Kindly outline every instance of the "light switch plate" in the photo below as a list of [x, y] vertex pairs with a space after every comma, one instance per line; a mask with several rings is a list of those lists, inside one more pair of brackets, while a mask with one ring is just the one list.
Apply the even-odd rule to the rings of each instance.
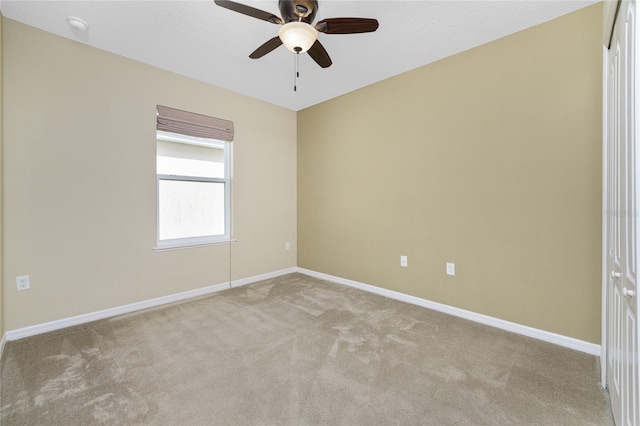
[[455, 264], [453, 263], [446, 263], [446, 271], [447, 275], [455, 276]]

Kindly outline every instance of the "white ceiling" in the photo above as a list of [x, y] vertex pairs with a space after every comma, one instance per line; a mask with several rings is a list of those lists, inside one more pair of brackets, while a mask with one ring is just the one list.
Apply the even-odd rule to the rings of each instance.
[[[265, 41], [277, 35], [279, 26], [233, 12], [215, 5], [212, 0], [134, 1], [106, 1], [102, 0], [60, 1], [2, 0], [0, 6], [4, 16], [64, 37], [296, 111], [443, 58], [566, 14], [598, 2], [593, 0], [411, 0], [395, 1], [379, 0], [367, 1], [319, 0], [319, 10], [315, 20], [334, 17], [361, 17], [378, 19], [380, 26], [376, 33], [345, 35], [318, 35], [333, 61], [331, 68], [321, 69], [306, 53], [300, 56], [300, 75], [297, 92], [293, 91], [294, 54], [282, 46], [260, 59], [252, 60], [247, 56]], [[239, 2], [279, 15], [277, 0], [248, 1]], [[83, 34], [71, 29], [66, 20], [67, 16], [78, 16], [89, 24], [88, 32]]]

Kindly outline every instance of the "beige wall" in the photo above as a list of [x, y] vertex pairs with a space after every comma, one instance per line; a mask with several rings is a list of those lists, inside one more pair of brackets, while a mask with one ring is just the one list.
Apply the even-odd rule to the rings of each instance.
[[3, 160], [2, 156], [3, 150], [3, 98], [2, 94], [3, 84], [3, 60], [2, 62], [3, 54], [3, 24], [2, 14], [0, 12], [0, 341], [4, 335], [4, 309], [3, 262], [3, 248], [4, 244], [2, 243], [3, 227], [3, 208], [2, 210], [3, 200], [2, 190], [3, 186]]
[[[4, 53], [5, 247], [4, 288], [5, 329], [10, 330], [229, 281], [296, 266], [295, 243], [290, 251], [285, 251], [285, 241], [296, 242], [296, 113], [164, 71], [4, 19]], [[156, 236], [155, 125], [156, 103], [233, 120], [237, 131], [233, 146], [233, 231], [237, 244], [160, 252], [153, 252]], [[25, 274], [31, 277], [31, 290], [16, 292], [14, 277]]]
[[[601, 247], [601, 46], [602, 8], [599, 4], [310, 108], [298, 113], [298, 266], [366, 283], [598, 344], [600, 340]], [[456, 262], [456, 277], [445, 275], [445, 262]], [[408, 255], [408, 268], [399, 267], [399, 255]]]

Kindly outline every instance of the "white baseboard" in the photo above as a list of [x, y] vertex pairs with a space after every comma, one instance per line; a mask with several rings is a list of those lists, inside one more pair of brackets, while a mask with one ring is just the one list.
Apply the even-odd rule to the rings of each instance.
[[11, 341], [64, 328], [133, 312], [202, 296], [263, 280], [291, 273], [296, 272], [296, 267], [259, 275], [210, 286], [173, 294], [143, 301], [62, 319], [14, 330], [7, 331], [5, 335], [7, 341]]
[[590, 354], [600, 356], [600, 345], [526, 326], [451, 306], [408, 295], [398, 292], [338, 277], [302, 268], [296, 268], [298, 272], [316, 278], [352, 287], [401, 301], [459, 317], [476, 322], [501, 329], [555, 344]]
[[298, 271], [298, 267], [294, 267], [286, 269], [277, 271], [263, 274], [254, 276], [247, 278], [236, 280], [231, 281], [231, 288], [234, 288], [250, 284], [256, 282], [265, 280], [273, 278], [287, 274], [294, 273]]
[[593, 355], [600, 355], [600, 345], [595, 344], [488, 316], [394, 291], [298, 267], [290, 268], [254, 276], [216, 285], [196, 289], [99, 311], [62, 319], [9, 331], [5, 333], [0, 341], [0, 357], [6, 341], [10, 341], [111, 317], [202, 296], [295, 272], [336, 283], [345, 285], [401, 301], [459, 317], [512, 332], [573, 349]]
[[1, 361], [2, 357], [3, 354], [6, 341], [6, 334], [3, 334], [0, 340], [0, 359]]

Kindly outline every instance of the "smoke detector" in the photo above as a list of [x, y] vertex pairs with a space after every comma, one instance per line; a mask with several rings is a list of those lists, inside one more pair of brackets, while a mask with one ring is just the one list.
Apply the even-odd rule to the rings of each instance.
[[85, 32], [87, 31], [89, 27], [87, 23], [83, 20], [80, 18], [73, 16], [68, 16], [67, 19], [68, 23], [73, 30], [76, 31], [81, 32]]

